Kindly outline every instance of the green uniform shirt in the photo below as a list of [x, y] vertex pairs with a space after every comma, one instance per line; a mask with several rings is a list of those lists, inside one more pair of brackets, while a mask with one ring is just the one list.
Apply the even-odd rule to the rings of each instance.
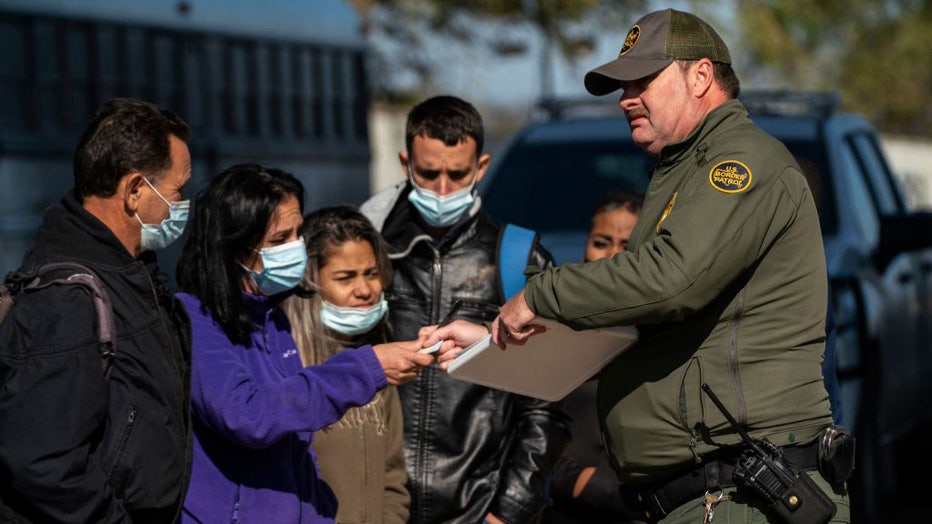
[[832, 420], [821, 371], [827, 292], [826, 269], [817, 211], [807, 183], [793, 157], [781, 143], [754, 126], [740, 102], [731, 101], [713, 110], [685, 141], [664, 148], [655, 167], [640, 216], [626, 252], [585, 264], [568, 264], [534, 274], [526, 286], [526, 300], [536, 314], [579, 328], [638, 325], [640, 341], [604, 368], [599, 379], [598, 408], [606, 447], [623, 480], [641, 482], [662, 477], [692, 466], [698, 458], [722, 444], [738, 443], [738, 435], [699, 387], [706, 381], [735, 417], [756, 437], [766, 437], [778, 445], [810, 440]]

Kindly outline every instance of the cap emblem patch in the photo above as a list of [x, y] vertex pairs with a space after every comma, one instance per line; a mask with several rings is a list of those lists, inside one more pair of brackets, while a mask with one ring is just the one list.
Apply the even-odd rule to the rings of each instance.
[[619, 54], [619, 56], [625, 55], [628, 52], [635, 46], [638, 41], [640, 34], [640, 28], [638, 25], [634, 25], [627, 34], [624, 42]]
[[750, 187], [752, 179], [752, 174], [750, 169], [744, 164], [735, 160], [726, 160], [715, 165], [709, 172], [709, 183], [716, 189], [725, 193], [736, 193], [744, 191]]

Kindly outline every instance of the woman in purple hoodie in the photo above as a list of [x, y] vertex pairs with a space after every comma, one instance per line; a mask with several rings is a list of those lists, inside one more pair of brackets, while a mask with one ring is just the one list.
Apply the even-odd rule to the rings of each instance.
[[418, 354], [420, 341], [379, 344], [340, 352], [319, 365], [303, 367], [280, 304], [300, 282], [305, 272], [306, 248], [298, 233], [303, 214], [303, 185], [290, 174], [254, 164], [240, 164], [223, 171], [198, 197], [178, 268], [179, 296], [191, 318], [192, 348], [192, 379], [191, 398], [195, 443], [190, 485], [184, 504], [182, 522], [223, 523], [332, 523], [337, 503], [332, 491], [319, 477], [311, 445], [313, 432], [339, 420], [350, 407], [366, 405], [381, 388], [410, 381], [434, 357]]

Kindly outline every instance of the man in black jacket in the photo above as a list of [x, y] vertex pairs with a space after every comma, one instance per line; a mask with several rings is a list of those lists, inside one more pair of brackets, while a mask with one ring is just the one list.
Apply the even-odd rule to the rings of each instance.
[[188, 205], [181, 192], [191, 175], [191, 159], [185, 142], [191, 134], [188, 125], [170, 111], [137, 100], [113, 99], [102, 106], [80, 140], [74, 158], [74, 188], [46, 212], [35, 243], [16, 274], [28, 278], [40, 265], [52, 262], [77, 262], [91, 269], [103, 284], [111, 300], [116, 333], [116, 356], [108, 363], [101, 360], [95, 328], [97, 316], [87, 292], [78, 286], [53, 285], [43, 290], [20, 294], [0, 330], [0, 522], [172, 522], [177, 520], [191, 465], [192, 448], [188, 406], [189, 391], [190, 327], [186, 314], [167, 289], [152, 250], [166, 246], [183, 232]]
[[[389, 242], [394, 271], [387, 296], [396, 336], [402, 340], [416, 338], [420, 327], [440, 322], [458, 300], [461, 304], [457, 317], [479, 322], [492, 320], [504, 301], [496, 259], [497, 244], [502, 228], [486, 216], [475, 188], [488, 168], [490, 156], [482, 153], [483, 129], [480, 115], [471, 104], [452, 96], [438, 96], [421, 102], [409, 112], [406, 129], [406, 150], [398, 154], [408, 180], [371, 198], [361, 208]], [[533, 523], [545, 506], [547, 477], [568, 438], [568, 420], [559, 405], [457, 381], [434, 366], [424, 369], [415, 380], [399, 388], [404, 413], [406, 461], [412, 502], [410, 523], [470, 522]], [[535, 243], [528, 263], [542, 267], [553, 265], [549, 254]]]

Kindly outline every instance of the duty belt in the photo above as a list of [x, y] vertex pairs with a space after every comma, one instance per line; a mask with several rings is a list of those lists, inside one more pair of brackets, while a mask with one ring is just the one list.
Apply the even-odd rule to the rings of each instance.
[[[732, 476], [734, 465], [740, 453], [735, 452], [728, 455], [706, 461], [688, 472], [655, 481], [645, 485], [623, 485], [620, 490], [623, 505], [638, 515], [643, 515], [648, 523], [656, 522], [665, 517], [676, 508], [709, 492], [713, 492], [735, 486]], [[818, 470], [818, 438], [810, 443], [802, 446], [785, 446], [780, 448], [784, 457], [801, 471]]]

